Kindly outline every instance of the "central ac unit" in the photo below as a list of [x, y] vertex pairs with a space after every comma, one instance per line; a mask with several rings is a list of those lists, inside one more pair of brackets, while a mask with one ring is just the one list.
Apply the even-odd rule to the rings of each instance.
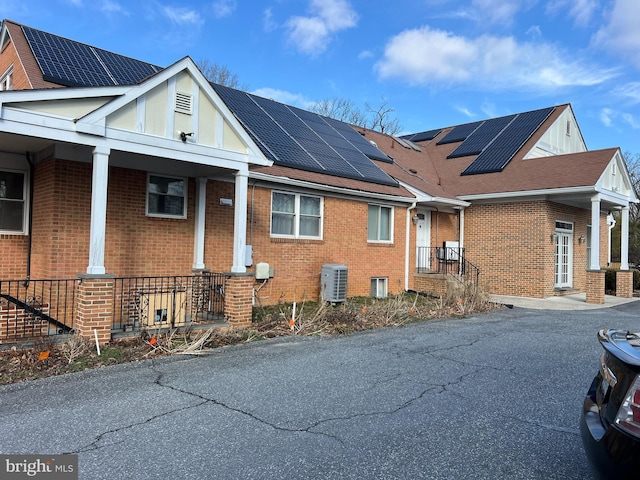
[[347, 266], [334, 264], [326, 264], [322, 266], [321, 279], [321, 292], [322, 300], [333, 303], [337, 303], [346, 301], [347, 289], [347, 278], [348, 270]]

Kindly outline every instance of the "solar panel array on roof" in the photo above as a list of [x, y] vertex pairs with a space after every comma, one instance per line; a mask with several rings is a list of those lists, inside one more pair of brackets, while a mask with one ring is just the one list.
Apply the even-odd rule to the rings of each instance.
[[414, 142], [433, 140], [443, 129], [434, 129], [432, 130], [426, 131], [413, 134], [405, 135], [400, 138]]
[[485, 121], [472, 132], [447, 158], [454, 158], [472, 155], [478, 155], [502, 132], [517, 115], [511, 115], [509, 116], [496, 118]]
[[554, 111], [555, 107], [550, 107], [543, 109], [522, 113], [518, 115], [484, 151], [463, 171], [461, 175], [466, 175], [497, 172], [502, 171], [513, 157], [549, 116]]
[[161, 70], [159, 67], [127, 57], [116, 54], [25, 26], [21, 26], [25, 37], [42, 72], [44, 80], [67, 86], [100, 86], [129, 85], [138, 83], [145, 78]]
[[212, 84], [215, 90], [234, 113], [267, 157], [273, 160], [275, 164], [314, 172], [322, 173], [379, 184], [396, 186], [399, 184], [371, 161], [370, 153], [389, 161], [387, 156], [377, 149], [347, 124], [293, 107], [216, 84]]
[[441, 139], [438, 141], [436, 145], [441, 145], [445, 144], [458, 142], [463, 141], [476, 129], [483, 123], [483, 121], [475, 122], [457, 126], [455, 127]]

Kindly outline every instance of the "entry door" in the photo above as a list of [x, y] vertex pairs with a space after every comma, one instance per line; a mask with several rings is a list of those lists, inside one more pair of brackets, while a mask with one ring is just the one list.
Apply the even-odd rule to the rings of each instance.
[[431, 265], [430, 244], [430, 237], [431, 215], [431, 211], [421, 211], [417, 213], [418, 221], [416, 225], [416, 245], [417, 249], [416, 260], [416, 267], [418, 272], [430, 269]]
[[572, 287], [572, 271], [573, 267], [572, 263], [573, 251], [572, 253], [573, 233], [561, 232], [556, 231], [555, 261], [555, 288]]

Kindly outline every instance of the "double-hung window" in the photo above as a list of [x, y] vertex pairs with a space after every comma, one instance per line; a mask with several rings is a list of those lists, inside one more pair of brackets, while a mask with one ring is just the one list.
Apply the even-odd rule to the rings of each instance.
[[153, 174], [149, 174], [147, 185], [147, 215], [150, 216], [174, 218], [186, 218], [187, 182], [185, 178], [179, 177], [171, 177]]
[[298, 194], [279, 192], [272, 192], [271, 225], [271, 235], [279, 237], [304, 238], [320, 239], [322, 236], [322, 210], [323, 206], [322, 197]]
[[368, 207], [368, 241], [373, 242], [387, 242], [389, 243], [393, 241], [392, 235], [393, 213], [392, 207], [370, 204]]
[[26, 172], [0, 170], [0, 233], [22, 234], [26, 233], [26, 220], [27, 188], [27, 176]]

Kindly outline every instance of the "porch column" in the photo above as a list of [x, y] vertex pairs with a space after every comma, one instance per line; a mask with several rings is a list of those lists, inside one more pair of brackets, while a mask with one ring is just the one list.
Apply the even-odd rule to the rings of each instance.
[[621, 223], [621, 263], [620, 270], [629, 270], [628, 260], [629, 240], [629, 207], [627, 206], [622, 208]]
[[194, 260], [192, 268], [194, 270], [205, 270], [204, 255], [205, 242], [206, 202], [206, 195], [207, 179], [200, 177], [196, 179], [195, 217], [194, 236]]
[[589, 261], [589, 266], [588, 270], [600, 270], [600, 200], [599, 196], [592, 197], [591, 220], [591, 249]]
[[245, 260], [246, 238], [247, 226], [248, 178], [248, 168], [244, 167], [235, 174], [235, 199], [234, 222], [233, 264], [231, 270], [234, 273], [246, 273]]
[[104, 260], [105, 248], [106, 217], [107, 201], [108, 171], [108, 164], [110, 149], [105, 147], [95, 147], [93, 151], [91, 207], [89, 263], [86, 273], [92, 275], [101, 275], [105, 274]]

